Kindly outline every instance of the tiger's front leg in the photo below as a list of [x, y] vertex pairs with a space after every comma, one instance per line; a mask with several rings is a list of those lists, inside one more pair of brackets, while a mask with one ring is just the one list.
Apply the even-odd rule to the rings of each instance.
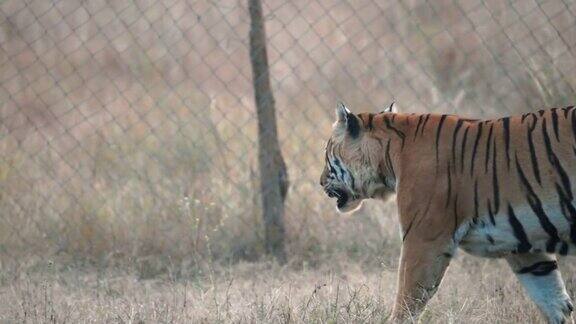
[[428, 301], [436, 292], [440, 284], [446, 269], [454, 253], [454, 247], [450, 238], [440, 237], [433, 241], [426, 240], [424, 236], [416, 235], [412, 235], [403, 242], [398, 275], [398, 288], [394, 308], [392, 314], [393, 321], [398, 322], [411, 322], [418, 318]]

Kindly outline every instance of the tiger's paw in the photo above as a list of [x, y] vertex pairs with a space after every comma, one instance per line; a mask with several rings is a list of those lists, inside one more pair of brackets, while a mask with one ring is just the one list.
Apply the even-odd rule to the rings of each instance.
[[561, 324], [567, 324], [574, 323], [573, 318], [572, 320], [571, 314], [574, 308], [572, 302], [569, 298], [567, 298], [554, 305], [550, 305], [550, 310], [548, 313], [548, 323]]

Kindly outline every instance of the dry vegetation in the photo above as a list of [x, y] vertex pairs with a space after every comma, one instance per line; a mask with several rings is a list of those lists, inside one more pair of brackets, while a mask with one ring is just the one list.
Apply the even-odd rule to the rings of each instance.
[[[545, 107], [574, 104], [576, 29], [576, 5], [559, 1], [463, 1], [457, 4], [450, 1], [265, 1], [271, 66], [283, 147], [291, 181], [287, 212], [289, 265], [279, 267], [263, 255], [255, 148], [256, 133], [247, 50], [248, 14], [243, 1], [168, 0], [164, 1], [6, 1], [0, 1], [0, 320], [4, 322], [194, 322], [385, 322], [391, 307], [395, 283], [394, 273], [400, 245], [394, 204], [369, 203], [353, 216], [338, 216], [316, 183], [322, 166], [323, 140], [329, 133], [335, 99], [343, 98], [356, 110], [378, 111], [394, 97], [402, 111], [459, 113], [477, 117], [496, 116]], [[502, 262], [461, 256], [449, 271], [447, 279], [424, 318], [426, 322], [535, 322], [537, 313]], [[573, 267], [568, 258], [565, 273], [571, 293], [575, 287]]]
[[[4, 279], [0, 292], [0, 320], [4, 322], [73, 322], [169, 323], [236, 322], [265, 323], [269, 322], [296, 323], [324, 322], [329, 323], [379, 323], [386, 322], [392, 305], [395, 277], [393, 266], [370, 267], [340, 259], [320, 266], [311, 268], [289, 266], [281, 267], [274, 263], [264, 262], [252, 263], [240, 262], [230, 266], [214, 268], [210, 266], [196, 276], [182, 278], [169, 272], [153, 279], [143, 280], [130, 271], [60, 269], [49, 263], [36, 265], [42, 269], [22, 272]], [[479, 259], [466, 256], [458, 259], [450, 268], [439, 292], [422, 316], [423, 323], [532, 323], [540, 321], [537, 311], [524, 294], [503, 261]], [[576, 288], [573, 276], [569, 275], [568, 288], [572, 296]], [[575, 273], [575, 266], [563, 266], [565, 274]]]

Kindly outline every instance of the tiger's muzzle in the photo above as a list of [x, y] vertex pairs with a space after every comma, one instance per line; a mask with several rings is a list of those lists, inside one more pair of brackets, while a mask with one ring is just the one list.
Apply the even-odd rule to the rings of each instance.
[[325, 188], [325, 191], [329, 198], [337, 198], [337, 207], [340, 209], [344, 207], [348, 201], [350, 196], [349, 196], [347, 192], [339, 188]]
[[329, 197], [337, 199], [337, 208], [339, 212], [346, 213], [352, 211], [356, 209], [360, 206], [362, 199], [349, 192], [344, 189], [336, 187], [324, 187], [324, 190]]

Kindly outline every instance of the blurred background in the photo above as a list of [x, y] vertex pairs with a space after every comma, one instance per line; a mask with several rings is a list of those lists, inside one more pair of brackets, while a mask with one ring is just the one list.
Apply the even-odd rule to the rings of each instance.
[[[72, 269], [128, 269], [138, 279], [163, 277], [191, 278], [208, 267], [266, 260], [259, 183], [257, 124], [249, 49], [250, 18], [247, 1], [175, 0], [112, 1], [96, 0], [23, 1], [5, 0], [0, 2], [0, 265], [3, 279], [50, 265], [52, 273]], [[354, 112], [379, 111], [395, 100], [399, 111], [453, 113], [479, 118], [494, 118], [515, 113], [574, 104], [576, 24], [576, 3], [569, 1], [488, 1], [264, 0], [263, 5], [271, 83], [276, 103], [280, 147], [287, 166], [290, 182], [284, 217], [288, 264], [297, 269], [315, 267], [338, 258], [370, 267], [394, 266], [399, 246], [395, 204], [370, 202], [352, 216], [339, 215], [318, 184], [324, 158], [323, 149], [330, 132], [336, 100], [344, 100]]]

